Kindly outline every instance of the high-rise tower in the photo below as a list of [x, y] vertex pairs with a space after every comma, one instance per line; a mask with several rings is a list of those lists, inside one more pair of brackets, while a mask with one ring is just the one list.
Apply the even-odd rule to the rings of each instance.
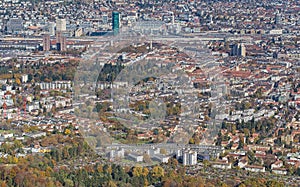
[[66, 40], [65, 36], [63, 36], [62, 32], [57, 32], [56, 35], [56, 40], [57, 50], [60, 51], [66, 51]]
[[234, 56], [238, 56], [245, 57], [246, 55], [246, 48], [244, 44], [242, 44], [238, 43], [240, 44], [235, 44], [232, 46], [231, 55]]
[[240, 52], [239, 55], [243, 57], [247, 56], [246, 55], [246, 48], [244, 44], [241, 44], [240, 46], [240, 50], [239, 48]]
[[120, 16], [119, 12], [113, 12], [112, 15], [112, 28], [114, 35], [117, 35], [119, 33], [120, 23]]
[[49, 51], [50, 49], [50, 35], [49, 34], [45, 34], [43, 37], [43, 50], [45, 51]]
[[55, 23], [53, 22], [49, 22], [47, 25], [47, 32], [49, 32], [50, 36], [54, 36], [55, 34]]
[[56, 22], [56, 31], [58, 32], [62, 32], [66, 31], [66, 19], [57, 19]]

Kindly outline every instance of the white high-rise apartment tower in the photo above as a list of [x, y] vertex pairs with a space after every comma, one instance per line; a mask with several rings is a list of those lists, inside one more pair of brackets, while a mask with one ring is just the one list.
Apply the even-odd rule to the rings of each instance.
[[56, 22], [56, 31], [58, 32], [62, 32], [66, 31], [66, 19], [57, 19]]

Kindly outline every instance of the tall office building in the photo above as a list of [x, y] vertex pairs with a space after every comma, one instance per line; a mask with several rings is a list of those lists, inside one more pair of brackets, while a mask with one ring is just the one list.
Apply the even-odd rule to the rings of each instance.
[[119, 33], [120, 23], [120, 16], [119, 12], [113, 12], [112, 15], [112, 28], [114, 35], [117, 35]]
[[245, 57], [246, 55], [246, 48], [244, 44], [241, 44], [240, 47], [240, 56]]
[[57, 19], [56, 22], [56, 31], [58, 32], [62, 32], [66, 31], [66, 19]]
[[66, 40], [65, 36], [63, 36], [62, 32], [57, 32], [56, 35], [56, 42], [57, 50], [60, 51], [66, 51]]
[[49, 22], [47, 25], [47, 30], [51, 36], [54, 36], [55, 34], [55, 23], [53, 22]]
[[245, 57], [246, 55], [246, 48], [244, 44], [235, 44], [232, 46], [231, 55], [234, 56], [240, 56]]
[[197, 152], [195, 151], [187, 151], [183, 153], [183, 165], [196, 165], [197, 163]]
[[231, 49], [231, 56], [237, 56], [238, 54], [238, 44], [234, 44]]
[[56, 43], [60, 43], [61, 38], [62, 36], [62, 32], [56, 32]]
[[193, 151], [189, 153], [189, 164], [192, 165], [196, 165], [197, 163], [197, 152], [195, 151]]
[[45, 51], [49, 51], [50, 49], [50, 41], [51, 43], [50, 39], [50, 35], [49, 34], [45, 34], [43, 37], [43, 50]]
[[182, 159], [183, 161], [183, 165], [189, 165], [189, 153], [188, 152], [184, 152], [182, 156], [183, 158]]
[[63, 36], [61, 39], [61, 42], [60, 51], [66, 51], [67, 50], [66, 43], [66, 37]]

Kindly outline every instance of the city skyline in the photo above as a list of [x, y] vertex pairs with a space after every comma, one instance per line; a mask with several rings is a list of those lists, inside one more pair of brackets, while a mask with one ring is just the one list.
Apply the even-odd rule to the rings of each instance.
[[0, 3], [0, 186], [234, 186], [298, 186], [300, 181], [300, 37], [300, 4], [297, 0], [279, 1], [227, 0], [217, 1], [124, 1], [120, 0], [106, 1], [93, 0], [83, 1], [52, 0], [38, 1], [5, 0]]

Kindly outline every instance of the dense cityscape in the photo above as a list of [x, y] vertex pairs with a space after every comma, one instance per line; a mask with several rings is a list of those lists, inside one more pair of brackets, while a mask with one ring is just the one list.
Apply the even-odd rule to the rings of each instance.
[[300, 2], [293, 0], [284, 1], [242, 0], [208, 0], [194, 1], [172, 0], [168, 1], [150, 0], [135, 1], [127, 0], [1, 0], [0, 5], [0, 181], [1, 186], [201, 186], [299, 186], [300, 178]]

